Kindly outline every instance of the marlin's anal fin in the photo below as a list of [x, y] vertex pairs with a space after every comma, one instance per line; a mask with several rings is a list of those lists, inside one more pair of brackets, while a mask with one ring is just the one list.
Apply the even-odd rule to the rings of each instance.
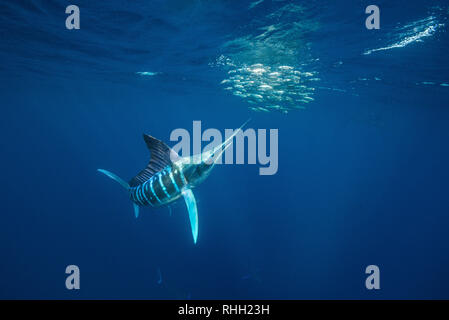
[[134, 208], [135, 218], [138, 218], [139, 214], [139, 206], [135, 203], [133, 203]]
[[194, 243], [196, 244], [198, 235], [198, 215], [196, 201], [193, 193], [191, 189], [183, 189], [182, 194], [186, 203], [187, 208], [189, 216]]

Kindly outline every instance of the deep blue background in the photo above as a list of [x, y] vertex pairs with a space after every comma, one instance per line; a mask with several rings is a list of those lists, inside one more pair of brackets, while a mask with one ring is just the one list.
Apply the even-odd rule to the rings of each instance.
[[[319, 30], [307, 36], [314, 57], [321, 59], [315, 67], [323, 86], [347, 91], [317, 90], [314, 101], [306, 110], [285, 114], [249, 112], [246, 103], [222, 90], [219, 83], [225, 76], [224, 71], [208, 64], [221, 54], [219, 46], [248, 21], [267, 14], [283, 3], [267, 0], [250, 11], [246, 1], [107, 1], [0, 1], [0, 105], [1, 164], [0, 205], [0, 298], [193, 298], [268, 298], [307, 299], [449, 298], [449, 87], [416, 85], [421, 82], [449, 83], [448, 38], [447, 25], [420, 43], [363, 57], [363, 51], [391, 44], [395, 26], [427, 17], [434, 5], [443, 8], [438, 19], [446, 20], [448, 8], [444, 1], [377, 1], [382, 13], [381, 31], [367, 31], [364, 26], [366, 1], [346, 2], [304, 1], [310, 17], [320, 24]], [[129, 198], [118, 185], [97, 173], [96, 168], [106, 168], [129, 180], [147, 163], [149, 155], [141, 137], [143, 131], [168, 142], [173, 128], [191, 129], [193, 120], [201, 120], [204, 128], [236, 128], [251, 116], [250, 128], [279, 128], [279, 172], [273, 176], [258, 176], [258, 165], [218, 166], [207, 180], [195, 190], [200, 218], [199, 243], [193, 246], [184, 203], [178, 202], [170, 217], [167, 208], [142, 210], [141, 218], [135, 220]], [[381, 269], [381, 291], [365, 290], [365, 266], [376, 263]], [[81, 30], [65, 30], [65, 6], [74, 3], [81, 7]], [[75, 264], [81, 268], [81, 291], [68, 291], [65, 287], [65, 266]], [[135, 71], [162, 72], [154, 77], [139, 77]], [[377, 76], [381, 81], [356, 81]], [[164, 282], [157, 284], [159, 267]], [[343, 61], [342, 68], [332, 68], [337, 61]]]

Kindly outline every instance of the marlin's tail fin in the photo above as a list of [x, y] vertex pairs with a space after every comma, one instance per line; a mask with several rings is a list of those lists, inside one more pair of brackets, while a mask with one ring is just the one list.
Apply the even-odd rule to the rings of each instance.
[[[110, 178], [114, 180], [124, 187], [127, 191], [128, 190], [130, 189], [130, 185], [125, 181], [113, 173], [110, 172], [106, 170], [100, 169], [98, 169], [96, 170], [104, 174]], [[139, 207], [137, 204], [133, 203], [134, 207], [135, 217], [137, 218], [139, 214]]]

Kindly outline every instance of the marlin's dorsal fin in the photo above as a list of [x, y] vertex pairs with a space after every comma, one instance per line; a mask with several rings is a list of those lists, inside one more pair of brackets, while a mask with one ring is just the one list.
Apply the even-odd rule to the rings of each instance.
[[150, 160], [146, 168], [143, 169], [140, 173], [130, 180], [129, 185], [133, 187], [143, 183], [148, 180], [157, 172], [161, 170], [165, 167], [178, 159], [179, 157], [176, 152], [169, 147], [163, 142], [149, 135], [145, 134], [143, 136], [145, 142], [147, 146], [150, 151]]

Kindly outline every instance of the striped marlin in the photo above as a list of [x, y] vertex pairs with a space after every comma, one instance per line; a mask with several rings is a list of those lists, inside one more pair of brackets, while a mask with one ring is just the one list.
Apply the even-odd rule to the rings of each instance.
[[222, 154], [232, 143], [232, 141], [235, 136], [249, 120], [248, 120], [221, 144], [211, 149], [190, 157], [181, 157], [163, 142], [147, 134], [143, 135], [144, 140], [150, 152], [150, 160], [147, 166], [128, 182], [125, 181], [113, 173], [103, 169], [98, 169], [98, 171], [118, 182], [127, 190], [134, 207], [135, 217], [139, 217], [139, 207], [144, 206], [158, 207], [169, 204], [183, 197], [187, 207], [194, 243], [197, 243], [198, 231], [198, 215], [195, 197], [192, 190], [207, 178], [215, 164]]

